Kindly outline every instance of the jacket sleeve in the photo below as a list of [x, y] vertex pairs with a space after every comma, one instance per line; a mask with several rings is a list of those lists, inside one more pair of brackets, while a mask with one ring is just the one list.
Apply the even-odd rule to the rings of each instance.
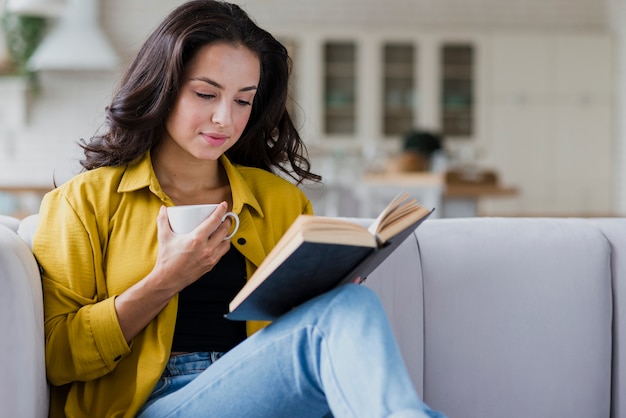
[[43, 283], [46, 348], [46, 363], [48, 378], [53, 385], [61, 385], [74, 381], [86, 381], [98, 378], [113, 370], [120, 359], [131, 351], [125, 340], [118, 321], [113, 298], [107, 295], [103, 267], [103, 251], [96, 217], [81, 205], [79, 209], [74, 207], [60, 188], [44, 196], [39, 215], [39, 225], [33, 241], [33, 251], [41, 267]]

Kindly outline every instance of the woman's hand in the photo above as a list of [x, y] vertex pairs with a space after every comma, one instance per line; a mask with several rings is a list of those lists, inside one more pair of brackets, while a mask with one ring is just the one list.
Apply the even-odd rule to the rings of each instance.
[[150, 279], [160, 282], [159, 286], [165, 288], [171, 288], [174, 294], [195, 281], [213, 268], [230, 247], [230, 242], [224, 239], [229, 233], [231, 222], [228, 216], [224, 222], [221, 221], [228, 209], [224, 201], [213, 213], [191, 232], [186, 234], [175, 234], [170, 227], [165, 207], [162, 207], [157, 217], [158, 237], [159, 246], [154, 270], [158, 273]]
[[175, 234], [170, 227], [165, 207], [161, 207], [156, 220], [158, 231], [158, 252], [154, 268], [147, 276], [116, 297], [115, 305], [121, 329], [128, 343], [164, 308], [174, 295], [212, 269], [224, 254], [229, 250], [230, 242], [223, 239], [228, 235], [230, 227], [230, 218], [221, 223], [221, 220], [227, 211], [227, 205], [224, 201], [214, 212], [195, 229], [187, 234]]

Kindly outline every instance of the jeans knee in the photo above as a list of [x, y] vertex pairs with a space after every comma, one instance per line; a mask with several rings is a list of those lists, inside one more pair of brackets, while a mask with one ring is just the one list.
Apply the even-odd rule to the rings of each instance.
[[374, 291], [362, 285], [352, 284], [346, 284], [335, 288], [311, 300], [283, 316], [266, 328], [276, 330], [282, 329], [290, 333], [293, 326], [299, 327], [320, 326], [324, 329], [328, 324], [332, 327], [341, 326], [348, 326], [364, 322], [372, 323], [386, 318], [382, 304]]
[[348, 284], [338, 287], [335, 291], [333, 299], [337, 301], [337, 305], [348, 308], [349, 311], [362, 310], [369, 312], [378, 309], [382, 309], [382, 306], [378, 296], [373, 290], [363, 285]]

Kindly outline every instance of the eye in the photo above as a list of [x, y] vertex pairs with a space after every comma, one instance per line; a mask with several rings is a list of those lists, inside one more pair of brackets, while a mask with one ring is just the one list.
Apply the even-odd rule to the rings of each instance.
[[237, 99], [236, 102], [237, 103], [242, 106], [250, 106], [251, 104], [251, 102], [245, 100], [239, 99]]
[[215, 98], [215, 95], [210, 93], [206, 94], [204, 93], [196, 92], [196, 96], [203, 99], [210, 99]]

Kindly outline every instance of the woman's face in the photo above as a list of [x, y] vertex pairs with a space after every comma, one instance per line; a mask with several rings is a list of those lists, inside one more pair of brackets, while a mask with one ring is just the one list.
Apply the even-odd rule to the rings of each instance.
[[198, 159], [205, 160], [216, 160], [238, 141], [250, 117], [252, 105], [260, 79], [260, 62], [256, 55], [246, 47], [223, 43], [214, 43], [201, 48], [187, 66], [178, 96], [166, 122], [166, 133], [164, 141], [172, 141], [187, 153]]

